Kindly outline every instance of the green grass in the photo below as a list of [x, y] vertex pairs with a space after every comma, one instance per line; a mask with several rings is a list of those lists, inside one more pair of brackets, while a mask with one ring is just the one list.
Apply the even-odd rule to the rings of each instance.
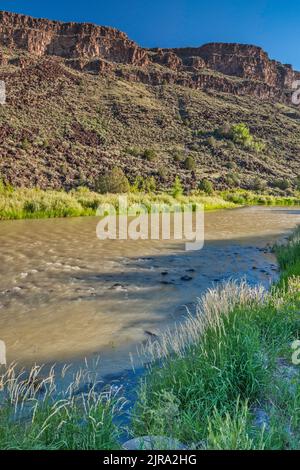
[[[104, 204], [111, 204], [118, 210], [118, 194], [109, 194], [103, 195], [81, 188], [68, 193], [61, 191], [44, 191], [37, 189], [24, 189], [8, 190], [0, 191], [0, 220], [63, 217], [90, 216], [95, 215], [99, 205]], [[200, 195], [180, 196], [176, 199], [168, 193], [127, 193], [128, 205], [139, 203], [144, 205], [149, 209], [152, 203], [171, 205], [180, 202], [182, 203], [203, 204], [206, 210], [229, 208], [237, 206], [233, 203], [225, 200], [218, 196], [206, 196]]]
[[236, 190], [232, 191], [224, 191], [220, 192], [220, 196], [224, 198], [224, 200], [240, 205], [258, 205], [281, 206], [287, 206], [300, 205], [300, 197], [292, 196], [276, 196], [269, 194], [260, 194], [256, 192], [243, 190]]
[[105, 450], [118, 449], [118, 431], [113, 421], [116, 416], [121, 412], [122, 404], [120, 400], [109, 391], [101, 394], [95, 392], [93, 388], [87, 393], [78, 393], [80, 382], [86, 375], [79, 371], [73, 383], [71, 383], [66, 391], [58, 392], [54, 379], [54, 368], [47, 377], [43, 377], [42, 369], [36, 366], [27, 374], [18, 372], [15, 366], [11, 366], [0, 377], [0, 449], [35, 450], [43, 449], [48, 450], [89, 450], [98, 449]]
[[[102, 204], [111, 204], [118, 210], [118, 194], [100, 194], [90, 191], [86, 188], [79, 188], [70, 192], [47, 190], [21, 188], [17, 189], [9, 188], [0, 185], [0, 220], [27, 219], [91, 216], [96, 215], [97, 208]], [[300, 205], [300, 199], [289, 197], [284, 198], [267, 195], [259, 195], [254, 193], [238, 191], [234, 192], [215, 193], [214, 195], [206, 195], [200, 192], [195, 192], [188, 195], [179, 195], [175, 197], [170, 193], [166, 192], [156, 193], [127, 193], [128, 204], [143, 204], [149, 211], [151, 204], [162, 204], [171, 205], [180, 203], [185, 204], [203, 204], [205, 210], [213, 210], [237, 207], [243, 205], [255, 205], [259, 204], [274, 205]]]
[[[148, 354], [152, 355], [152, 363], [146, 378], [141, 385], [133, 421], [135, 435], [157, 434], [176, 438], [191, 447], [213, 449], [300, 449], [300, 369], [292, 365], [292, 342], [300, 336], [300, 282], [299, 273], [300, 251], [299, 232], [296, 232], [286, 246], [277, 247], [276, 251], [282, 271], [281, 280], [268, 293], [259, 288], [253, 289], [244, 283], [240, 285], [230, 282], [208, 293], [198, 304], [196, 317], [191, 317], [175, 334], [167, 335], [158, 342], [148, 346]], [[263, 409], [270, 419], [269, 428], [255, 426], [256, 409]]]

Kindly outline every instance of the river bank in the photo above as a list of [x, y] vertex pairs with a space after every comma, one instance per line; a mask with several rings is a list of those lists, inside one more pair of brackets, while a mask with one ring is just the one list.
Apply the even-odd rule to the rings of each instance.
[[196, 316], [191, 318], [174, 334], [165, 336], [158, 342], [149, 346], [148, 351], [152, 354], [153, 364], [139, 390], [139, 400], [135, 410], [133, 422], [134, 434], [140, 436], [154, 434], [178, 439], [186, 445], [200, 449], [229, 450], [300, 449], [300, 360], [300, 345], [299, 341], [300, 329], [300, 229], [291, 236], [287, 245], [274, 248], [282, 271], [280, 279], [268, 292], [260, 287], [252, 288], [245, 283], [239, 284], [230, 282], [207, 292], [198, 303]]
[[[70, 217], [95, 216], [99, 205], [112, 204], [117, 210], [119, 194], [101, 194], [82, 188], [68, 192], [61, 191], [20, 188], [16, 189], [0, 185], [0, 220], [30, 219]], [[174, 204], [203, 204], [205, 211], [237, 207], [247, 205], [260, 205], [287, 206], [300, 205], [300, 197], [294, 196], [276, 196], [268, 194], [261, 194], [248, 191], [235, 190], [233, 191], [216, 192], [212, 195], [196, 192], [186, 195], [173, 196], [172, 191], [163, 193], [141, 193], [133, 192], [126, 194], [128, 198], [128, 205], [137, 204], [143, 204], [149, 211], [151, 204], [166, 204], [170, 206]]]
[[[167, 333], [147, 345], [145, 350], [153, 359], [138, 391], [138, 401], [131, 415], [132, 422], [130, 430], [132, 437], [148, 435], [158, 435], [180, 440], [186, 447], [201, 449], [299, 449], [300, 395], [299, 365], [293, 364], [292, 357], [297, 358], [291, 346], [299, 337], [300, 279], [300, 242], [298, 229], [285, 245], [275, 249], [281, 271], [280, 278], [269, 291], [258, 286], [252, 287], [243, 282], [226, 282], [208, 291], [197, 303], [197, 315], [190, 318], [171, 336]], [[39, 372], [37, 368], [20, 385], [20, 377], [15, 376], [11, 368], [2, 378], [0, 436], [0, 448], [24, 448], [111, 449], [118, 448], [120, 430], [117, 425], [118, 417], [125, 411], [121, 393], [108, 389], [100, 394], [95, 383], [83, 394], [79, 383], [92, 383], [93, 376], [78, 372], [73, 383], [60, 396], [61, 402], [55, 395], [54, 374], [39, 382]], [[15, 415], [19, 403], [23, 410], [29, 397], [30, 412], [25, 420]], [[45, 398], [40, 401], [39, 393]]]

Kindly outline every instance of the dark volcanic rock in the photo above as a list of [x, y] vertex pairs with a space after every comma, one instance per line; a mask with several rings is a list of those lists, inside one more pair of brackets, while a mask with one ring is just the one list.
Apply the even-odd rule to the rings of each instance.
[[[269, 59], [268, 55], [259, 47], [250, 45], [215, 43], [207, 44], [197, 48], [161, 49], [144, 49], [128, 38], [126, 34], [113, 28], [86, 23], [66, 23], [37, 18], [1, 11], [0, 16], [0, 45], [8, 48], [24, 50], [36, 56], [56, 56], [64, 58], [69, 65], [83, 71], [101, 74], [111, 72], [115, 64], [127, 64], [136, 66], [136, 70], [127, 73], [122, 70], [117, 72], [125, 75], [125, 79], [157, 85], [167, 82], [195, 88], [205, 89], [209, 88], [224, 92], [238, 94], [251, 94], [263, 99], [275, 97], [284, 100], [286, 89], [291, 90], [293, 81], [299, 78], [300, 74], [293, 71], [292, 67]], [[235, 82], [225, 77], [228, 76], [238, 77], [243, 80]], [[154, 64], [162, 65], [162, 70], [153, 69]], [[0, 65], [5, 61], [0, 52]], [[215, 76], [213, 72], [219, 72], [225, 76]], [[169, 73], [164, 69], [170, 69]]]

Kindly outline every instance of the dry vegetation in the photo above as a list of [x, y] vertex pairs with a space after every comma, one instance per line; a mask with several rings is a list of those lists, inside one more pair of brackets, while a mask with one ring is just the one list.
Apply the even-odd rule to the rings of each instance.
[[[195, 90], [176, 85], [151, 86], [110, 76], [97, 76], [69, 69], [59, 58], [32, 59], [21, 69], [17, 62], [20, 54], [26, 62], [27, 53], [15, 52], [16, 57], [7, 66], [2, 66], [0, 78], [6, 80], [8, 97], [7, 106], [0, 106], [0, 143], [1, 147], [0, 178], [17, 187], [24, 186], [59, 189], [68, 189], [83, 185], [94, 188], [100, 174], [115, 166], [122, 168], [131, 182], [138, 176], [155, 178], [158, 189], [165, 189], [173, 185], [174, 175], [179, 175], [186, 190], [195, 189], [204, 178], [212, 182], [215, 189], [237, 188], [258, 189], [280, 195], [284, 194], [291, 195], [299, 185], [300, 115], [299, 110], [282, 104], [269, 103], [247, 96], [235, 96], [223, 93]], [[243, 123], [249, 128], [254, 144], [246, 145], [237, 139], [228, 138], [221, 130], [225, 127]], [[119, 66], [126, 68], [126, 73], [130, 73], [130, 66]]]

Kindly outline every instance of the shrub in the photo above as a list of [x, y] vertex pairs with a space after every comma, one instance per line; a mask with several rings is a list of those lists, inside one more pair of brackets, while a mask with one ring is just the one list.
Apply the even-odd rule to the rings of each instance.
[[152, 192], [156, 191], [156, 181], [154, 177], [152, 176], [145, 180], [145, 186], [146, 192]]
[[216, 149], [218, 145], [217, 140], [214, 138], [216, 137], [210, 136], [207, 140], [208, 145], [213, 149]]
[[184, 158], [182, 153], [180, 152], [175, 152], [174, 155], [174, 161], [177, 162], [181, 162], [183, 159]]
[[131, 155], [135, 157], [138, 157], [140, 154], [141, 153], [139, 149], [135, 147], [130, 147], [132, 148], [126, 148], [125, 151], [126, 154]]
[[245, 148], [253, 149], [257, 152], [259, 152], [265, 149], [265, 144], [259, 140], [255, 140], [251, 133], [249, 129], [245, 124], [241, 123], [239, 124], [233, 125], [231, 128], [231, 138], [233, 142]]
[[261, 177], [255, 177], [252, 184], [252, 189], [255, 191], [263, 191], [265, 190], [267, 185], [266, 181], [260, 178]]
[[159, 176], [161, 180], [165, 180], [166, 179], [168, 175], [167, 173], [167, 169], [164, 167], [160, 167], [158, 170], [158, 176]]
[[154, 177], [153, 176], [146, 178], [141, 177], [143, 176], [140, 176], [136, 177], [135, 181], [132, 187], [131, 188], [132, 192], [154, 192], [156, 189], [156, 181]]
[[101, 176], [96, 184], [96, 190], [102, 194], [107, 193], [125, 193], [130, 190], [130, 186], [127, 178], [124, 173], [122, 169], [114, 167], [111, 171]]
[[25, 138], [21, 143], [20, 147], [25, 151], [27, 151], [31, 149], [31, 144], [27, 138]]
[[148, 161], [153, 161], [157, 159], [157, 154], [155, 150], [151, 149], [145, 149], [143, 153], [143, 158], [147, 160]]
[[199, 182], [198, 189], [205, 192], [206, 194], [211, 195], [213, 194], [214, 190], [212, 182], [206, 179], [204, 179]]
[[217, 129], [215, 133], [216, 135], [217, 136], [221, 138], [229, 138], [231, 134], [231, 127], [228, 123], [224, 123], [222, 126]]
[[253, 142], [253, 138], [248, 127], [244, 124], [240, 123], [242, 124], [237, 124], [232, 126], [231, 131], [231, 137], [234, 142], [238, 144], [246, 147], [250, 146]]
[[190, 171], [194, 170], [196, 165], [194, 160], [193, 157], [189, 156], [185, 159], [184, 164], [185, 169], [190, 170]]
[[175, 198], [183, 194], [183, 187], [180, 178], [177, 176], [176, 175], [172, 189], [172, 194], [174, 198]]
[[232, 172], [230, 173], [229, 173], [225, 176], [225, 180], [229, 187], [235, 187], [239, 186], [240, 181], [238, 175], [236, 173]]
[[284, 191], [288, 189], [290, 186], [290, 184], [288, 180], [286, 179], [278, 179], [273, 181], [273, 185], [274, 187]]

